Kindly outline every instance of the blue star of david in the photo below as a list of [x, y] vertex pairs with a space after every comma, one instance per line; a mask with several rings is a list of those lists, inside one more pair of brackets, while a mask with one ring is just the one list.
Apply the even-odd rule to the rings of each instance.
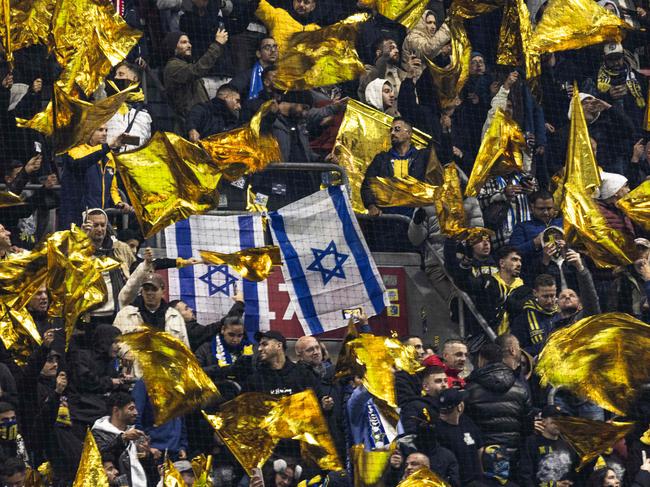
[[[306, 268], [308, 270], [320, 272], [323, 280], [323, 285], [327, 285], [330, 280], [335, 277], [346, 279], [343, 269], [343, 265], [349, 255], [339, 253], [333, 240], [332, 240], [324, 250], [313, 248], [311, 248], [314, 256], [314, 261]], [[331, 255], [334, 259], [334, 267], [331, 269], [326, 269], [323, 265], [323, 259]]]
[[[222, 293], [230, 297], [230, 288], [239, 280], [231, 274], [227, 265], [221, 265], [219, 266], [208, 266], [208, 272], [198, 278], [208, 285], [208, 293], [210, 297], [218, 293]], [[222, 274], [224, 278], [224, 281], [222, 285], [215, 284], [212, 276], [216, 274]]]

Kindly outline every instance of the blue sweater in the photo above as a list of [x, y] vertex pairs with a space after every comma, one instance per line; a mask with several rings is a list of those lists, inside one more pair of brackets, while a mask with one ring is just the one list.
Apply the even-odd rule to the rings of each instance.
[[154, 414], [152, 405], [143, 381], [140, 380], [135, 383], [132, 394], [138, 412], [138, 416], [136, 422], [136, 428], [144, 432], [150, 436], [150, 447], [158, 449], [162, 452], [168, 450], [170, 455], [175, 458], [180, 450], [188, 451], [188, 446], [187, 433], [184, 418], [175, 418], [157, 427], [154, 427]]

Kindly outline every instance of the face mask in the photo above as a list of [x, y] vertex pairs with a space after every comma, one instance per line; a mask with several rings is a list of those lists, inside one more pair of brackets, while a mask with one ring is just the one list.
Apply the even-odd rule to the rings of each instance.
[[15, 418], [11, 419], [3, 419], [0, 423], [0, 441], [12, 441], [16, 440], [17, 436], [17, 422]]

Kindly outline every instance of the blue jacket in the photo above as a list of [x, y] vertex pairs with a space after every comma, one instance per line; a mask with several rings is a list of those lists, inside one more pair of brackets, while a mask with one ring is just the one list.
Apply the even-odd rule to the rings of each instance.
[[540, 233], [550, 226], [556, 226], [563, 229], [563, 221], [560, 216], [551, 220], [548, 225], [536, 218], [516, 224], [511, 235], [509, 243], [519, 251], [522, 257], [522, 277], [527, 284], [533, 276], [531, 275], [534, 271], [536, 260], [542, 258], [542, 249], [536, 249], [533, 241], [537, 236]]
[[172, 458], [176, 458], [180, 450], [188, 451], [188, 442], [185, 421], [182, 417], [173, 419], [157, 427], [154, 427], [154, 414], [152, 405], [143, 381], [140, 380], [135, 383], [132, 395], [138, 412], [138, 416], [136, 420], [136, 428], [144, 432], [150, 436], [150, 447], [155, 448], [164, 453], [167, 449]]

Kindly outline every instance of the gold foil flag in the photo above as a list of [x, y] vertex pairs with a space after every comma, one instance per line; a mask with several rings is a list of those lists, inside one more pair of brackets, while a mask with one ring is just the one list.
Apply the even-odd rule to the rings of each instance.
[[217, 189], [222, 173], [212, 162], [209, 156], [203, 149], [175, 134], [167, 132], [157, 132], [144, 147], [137, 150], [116, 155], [115, 160], [144, 235], [147, 239], [166, 227], [191, 215], [204, 213], [217, 206], [219, 201]]
[[128, 346], [142, 372], [143, 379], [153, 406], [156, 426], [168, 421], [191, 411], [219, 395], [217, 388], [198, 363], [195, 356], [181, 341], [165, 332], [144, 330], [122, 335], [119, 340]]
[[245, 249], [234, 253], [228, 254], [210, 251], [200, 251], [201, 257], [205, 263], [215, 265], [221, 265], [225, 264], [234, 270], [247, 280], [259, 282], [265, 280], [271, 273], [274, 266], [281, 265], [280, 249], [276, 246], [267, 246], [263, 247]]
[[391, 444], [390, 448], [383, 450], [366, 451], [364, 443], [351, 446], [351, 459], [354, 475], [354, 487], [373, 487], [381, 480], [390, 458], [394, 451], [394, 444]]
[[203, 414], [248, 474], [252, 474], [254, 468], [260, 468], [272, 454], [275, 447], [280, 439], [292, 439], [300, 441], [301, 456], [313, 460], [322, 470], [339, 470], [343, 468], [337, 454], [326, 422], [322, 414], [318, 400], [312, 389], [278, 399], [261, 393], [245, 393], [222, 405], [220, 411], [212, 415]]
[[499, 42], [497, 56], [497, 64], [509, 66], [525, 66], [527, 80], [531, 81], [541, 75], [541, 66], [540, 55], [530, 49], [530, 45], [532, 34], [532, 28], [529, 11], [524, 0], [506, 0], [499, 36]]
[[397, 487], [450, 487], [448, 483], [442, 479], [437, 474], [424, 467], [419, 469], [404, 480], [399, 483]]
[[453, 238], [458, 238], [462, 240], [460, 236], [463, 231], [466, 231], [466, 223], [460, 181], [456, 165], [452, 163], [444, 167], [443, 174], [443, 183], [439, 195], [435, 202], [437, 216], [441, 232]]
[[650, 231], [650, 181], [646, 180], [625, 196], [617, 201], [616, 205], [635, 223], [643, 227], [646, 231]]
[[469, 75], [469, 69], [471, 54], [471, 46], [462, 19], [451, 18], [450, 27], [452, 51], [451, 57], [452, 61], [447, 67], [440, 67], [435, 64], [431, 60], [427, 59], [428, 70], [432, 78], [440, 104], [443, 109], [458, 105], [460, 94]]
[[415, 349], [400, 343], [397, 339], [366, 334], [362, 334], [347, 344], [351, 356], [359, 364], [365, 366], [365, 374], [363, 378], [364, 385], [371, 394], [381, 399], [390, 407], [396, 407], [396, 401], [393, 372], [394, 369], [403, 370], [412, 375], [420, 371], [422, 367], [416, 357]]
[[202, 454], [192, 459], [191, 463], [195, 478], [194, 487], [212, 487], [213, 483], [211, 476], [213, 456]]
[[[351, 195], [351, 200], [354, 211], [358, 213], [366, 213], [360, 195], [360, 189], [368, 166], [376, 155], [391, 148], [390, 139], [390, 128], [393, 118], [368, 106], [351, 99], [347, 104], [346, 111], [337, 136], [334, 148], [334, 152], [338, 159], [338, 163], [345, 169], [348, 176]], [[421, 149], [426, 147], [430, 140], [430, 136], [414, 128], [411, 141], [414, 147]]]
[[104, 470], [101, 455], [96, 443], [95, 438], [89, 429], [86, 434], [80, 462], [77, 471], [73, 487], [109, 487], [109, 483], [108, 478]]
[[587, 195], [592, 195], [601, 184], [600, 172], [597, 166], [591, 143], [577, 84], [574, 82], [572, 102], [570, 107], [571, 113], [571, 119], [563, 179], [556, 190], [554, 197], [557, 205], [561, 207], [563, 199], [564, 185], [570, 182], [575, 187], [583, 189]]
[[623, 313], [606, 313], [582, 319], [572, 325], [555, 331], [550, 337], [539, 357], [536, 370], [544, 385], [551, 384], [556, 387], [563, 386], [579, 397], [587, 399], [608, 410], [620, 415], [631, 413], [633, 403], [639, 388], [650, 380], [650, 364], [638, 358], [644, 356], [650, 345], [650, 325]]
[[181, 474], [175, 467], [170, 459], [166, 458], [164, 462], [163, 479], [162, 480], [163, 487], [186, 487], [186, 484]]
[[18, 50], [36, 44], [42, 44], [49, 45], [49, 35], [51, 28], [52, 17], [55, 8], [56, 0], [22, 0], [17, 2], [12, 2], [11, 13], [11, 24], [20, 27], [11, 29], [11, 37], [13, 50]]
[[13, 51], [13, 47], [11, 31], [11, 13], [10, 0], [0, 0], [0, 9], [3, 11], [1, 16], [3, 25], [2, 28], [2, 43], [5, 54], [6, 60], [9, 65], [11, 71], [13, 71], [13, 64], [14, 60]]
[[498, 8], [503, 7], [505, 2], [504, 0], [491, 0], [487, 1], [467, 0], [453, 0], [449, 11], [451, 18], [472, 19], [476, 17], [493, 11]]
[[439, 187], [433, 186], [410, 176], [404, 178], [396, 177], [377, 177], [369, 178], [369, 184], [372, 191], [376, 198], [377, 205], [381, 207], [393, 207], [397, 206], [412, 207], [418, 207], [432, 205], [439, 194]]
[[317, 24], [311, 23], [304, 25], [296, 20], [285, 10], [281, 8], [272, 6], [267, 0], [260, 0], [256, 11], [255, 16], [262, 21], [278, 44], [279, 52], [282, 57], [286, 51], [289, 41], [293, 33], [314, 31], [320, 28]]
[[562, 202], [564, 231], [567, 243], [572, 248], [585, 251], [600, 268], [610, 268], [630, 264], [634, 259], [636, 251], [633, 240], [630, 236], [623, 232], [611, 228], [595, 202], [585, 191], [573, 184], [567, 183], [564, 187], [564, 198]]
[[599, 455], [615, 445], [615, 443], [631, 432], [634, 427], [634, 423], [628, 422], [609, 422], [597, 421], [575, 417], [554, 417], [553, 420], [558, 427], [562, 438], [569, 443], [576, 452], [580, 458], [579, 470]]
[[477, 196], [480, 190], [490, 178], [523, 170], [523, 156], [522, 152], [525, 146], [525, 139], [516, 122], [501, 109], [497, 109], [491, 124], [483, 137], [467, 186], [465, 192], [466, 196]]
[[622, 41], [622, 29], [626, 29], [626, 22], [594, 1], [590, 0], [550, 0], [547, 4], [541, 20], [537, 25], [530, 41], [529, 48], [540, 54], [552, 52], [579, 49], [608, 41], [617, 42]]
[[20, 196], [13, 193], [9, 191], [2, 191], [0, 194], [0, 208], [3, 208], [20, 205], [24, 205], [25, 203]]
[[273, 102], [268, 100], [258, 111], [247, 125], [230, 131], [209, 136], [199, 142], [200, 146], [207, 152], [212, 160], [220, 169], [228, 179], [235, 180], [247, 173], [262, 171], [269, 163], [281, 161], [282, 157], [279, 146], [275, 138], [270, 134], [261, 134], [261, 128], [262, 118], [270, 112]]
[[413, 29], [420, 19], [427, 7], [427, 3], [419, 0], [377, 0], [376, 9], [383, 16], [402, 24], [408, 29]]
[[20, 366], [24, 366], [34, 350], [38, 346], [42, 343], [40, 335], [30, 313], [25, 309], [13, 309], [3, 304], [0, 304], [0, 339], [7, 350], [11, 351], [13, 360]]
[[278, 62], [278, 68], [274, 81], [275, 86], [282, 91], [305, 90], [355, 80], [365, 73], [364, 65], [359, 58], [355, 48], [355, 44], [358, 30], [361, 24], [368, 19], [370, 15], [359, 13], [351, 16], [335, 24], [312, 31], [299, 32], [292, 35], [289, 40], [285, 50], [281, 51], [281, 56]]

